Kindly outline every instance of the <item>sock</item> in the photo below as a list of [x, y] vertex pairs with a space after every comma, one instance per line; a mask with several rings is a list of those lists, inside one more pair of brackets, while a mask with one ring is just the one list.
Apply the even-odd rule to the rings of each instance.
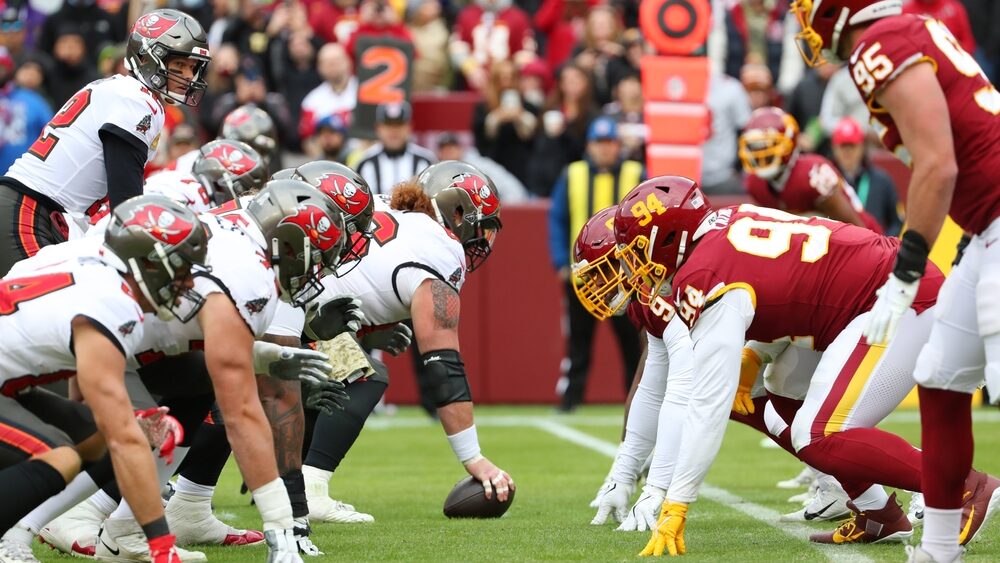
[[337, 468], [360, 434], [365, 422], [387, 387], [386, 383], [370, 380], [361, 380], [350, 384], [346, 388], [351, 400], [347, 402], [343, 411], [337, 411], [332, 415], [319, 414], [309, 452], [304, 461], [305, 464], [331, 472]]
[[109, 515], [116, 510], [120, 499], [110, 496], [107, 492], [102, 489], [93, 494], [88, 500], [103, 514]]
[[220, 476], [229, 458], [231, 451], [224, 425], [203, 423], [197, 430], [191, 442], [191, 450], [180, 468], [179, 474], [191, 482], [206, 486], [214, 487], [218, 482]]
[[834, 476], [840, 481], [850, 496], [848, 481], [857, 481], [882, 484], [891, 487], [914, 491], [920, 491], [921, 465], [921, 452], [898, 436], [875, 428], [854, 428], [842, 432], [834, 433], [813, 442], [798, 451], [800, 459], [816, 469]]
[[191, 496], [211, 499], [214, 493], [215, 486], [202, 485], [194, 482], [181, 475], [178, 478], [174, 486], [175, 492], [185, 494]]
[[127, 501], [122, 499], [116, 508], [111, 514], [108, 518], [130, 518], [135, 519], [134, 515]]
[[854, 504], [860, 511], [879, 510], [886, 507], [889, 497], [882, 486], [878, 485], [872, 485], [869, 489], [857, 497], [852, 499]]
[[304, 477], [302, 470], [292, 470], [281, 476], [286, 488], [292, 506], [293, 518], [302, 518], [308, 516], [309, 510], [306, 498]]
[[972, 468], [973, 444], [971, 413], [971, 396], [965, 393], [919, 387], [922, 446], [922, 472], [927, 478], [921, 481], [926, 507], [940, 509], [961, 509], [965, 480]]
[[963, 551], [958, 542], [962, 513], [962, 509], [938, 509], [927, 506], [924, 512], [924, 529], [920, 546], [938, 561], [950, 561]]
[[158, 538], [169, 535], [169, 528], [165, 516], [161, 516], [150, 523], [140, 525], [148, 541], [151, 542]]
[[14, 526], [17, 522], [45, 500], [62, 490], [66, 485], [61, 473], [52, 466], [41, 460], [27, 460], [0, 471], [0, 499], [4, 499], [0, 512], [0, 529], [6, 530]]
[[51, 497], [29, 513], [18, 524], [36, 534], [47, 524], [62, 514], [86, 499], [98, 490], [98, 486], [88, 473], [80, 473], [69, 483], [63, 491]]

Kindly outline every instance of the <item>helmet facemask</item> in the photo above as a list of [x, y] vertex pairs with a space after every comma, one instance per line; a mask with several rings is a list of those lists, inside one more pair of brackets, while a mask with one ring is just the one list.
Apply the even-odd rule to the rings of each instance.
[[[298, 239], [296, 235], [302, 235], [301, 231], [283, 237], [280, 230], [271, 240], [271, 263], [278, 281], [282, 299], [296, 307], [302, 306], [318, 297], [324, 289], [321, 279], [326, 273], [336, 271], [339, 265], [343, 246], [345, 241], [343, 219], [339, 214], [330, 218], [338, 223], [332, 227], [336, 230], [337, 241], [327, 251], [314, 244], [309, 234]], [[280, 229], [292, 229], [290, 225]], [[283, 244], [281, 239], [288, 239]]]
[[[625, 286], [630, 293], [634, 293], [640, 304], [648, 306], [659, 293], [662, 286], [668, 279], [668, 268], [652, 260], [652, 246], [658, 234], [658, 227], [653, 227], [651, 234], [652, 240], [642, 235], [638, 236], [626, 245], [619, 245], [614, 254], [620, 263]], [[678, 267], [683, 257], [679, 253]], [[668, 244], [674, 241], [670, 240]]]
[[812, 13], [814, 8], [814, 0], [793, 0], [790, 9], [796, 16], [801, 29], [795, 36], [795, 42], [804, 61], [811, 67], [816, 67], [826, 62], [823, 52], [824, 48], [822, 36], [811, 26]]
[[[206, 69], [211, 59], [206, 49], [200, 49], [205, 54], [199, 54], [174, 50], [156, 42], [143, 38], [140, 52], [145, 61], [137, 61], [138, 65], [126, 59], [126, 67], [138, 77], [141, 73], [135, 67], [144, 65], [151, 61], [156, 71], [149, 76], [142, 76], [145, 85], [161, 94], [167, 103], [178, 103], [194, 107], [199, 105], [207, 88], [207, 83], [204, 78]], [[169, 70], [169, 62], [172, 57], [187, 58], [195, 61], [195, 68], [192, 79], [188, 79], [179, 73]], [[172, 92], [170, 88], [171, 84], [178, 85], [184, 88], [183, 93]]]
[[209, 268], [196, 264], [178, 252], [168, 253], [162, 243], [156, 242], [150, 255], [140, 258], [129, 258], [127, 262], [131, 273], [143, 295], [154, 308], [158, 317], [165, 322], [174, 319], [186, 323], [195, 317], [204, 303], [204, 297], [193, 289], [185, 287], [184, 282], [189, 275], [194, 276], [201, 272], [208, 272]]
[[739, 139], [739, 156], [745, 172], [766, 180], [772, 180], [778, 177], [784, 170], [784, 159], [795, 150], [794, 141], [779, 132], [771, 130], [752, 130], [742, 134]]
[[[472, 272], [484, 263], [491, 253], [496, 236], [502, 226], [499, 216], [474, 221], [474, 236], [463, 242], [463, 246], [467, 260], [467, 272]], [[469, 221], [469, 215], [465, 219]], [[477, 210], [476, 215], [480, 215]]]
[[625, 283], [625, 276], [619, 264], [614, 260], [615, 252], [610, 251], [593, 261], [584, 260], [573, 264], [573, 274], [578, 278], [578, 283], [573, 284], [574, 290], [579, 300], [586, 310], [599, 320], [604, 320], [618, 314], [629, 301], [633, 293], [632, 286]]

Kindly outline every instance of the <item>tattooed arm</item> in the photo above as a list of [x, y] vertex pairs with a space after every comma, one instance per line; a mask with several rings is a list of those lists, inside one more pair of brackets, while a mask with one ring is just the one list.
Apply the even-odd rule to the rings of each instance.
[[[415, 339], [419, 349], [424, 353], [440, 350], [450, 350], [459, 351], [458, 326], [461, 306], [459, 295], [453, 287], [438, 279], [428, 279], [423, 282], [414, 293], [410, 307]], [[447, 435], [453, 435], [473, 425], [473, 404], [469, 401], [460, 401], [438, 408], [437, 412]]]
[[[284, 475], [290, 471], [300, 469], [302, 464], [303, 433], [305, 424], [301, 396], [301, 389], [299, 381], [286, 381], [258, 374], [257, 382], [260, 399], [272, 430], [279, 474]], [[284, 346], [299, 347], [301, 342], [298, 338], [286, 336], [266, 335], [262, 340]]]

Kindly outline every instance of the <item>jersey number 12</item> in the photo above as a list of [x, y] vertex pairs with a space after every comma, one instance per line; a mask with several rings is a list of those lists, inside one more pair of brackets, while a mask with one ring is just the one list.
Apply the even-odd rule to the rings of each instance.
[[78, 92], [71, 98], [64, 105], [49, 122], [35, 141], [28, 149], [29, 153], [44, 161], [59, 141], [59, 137], [52, 133], [52, 129], [64, 128], [72, 125], [83, 111], [91, 104], [91, 89], [85, 89]]

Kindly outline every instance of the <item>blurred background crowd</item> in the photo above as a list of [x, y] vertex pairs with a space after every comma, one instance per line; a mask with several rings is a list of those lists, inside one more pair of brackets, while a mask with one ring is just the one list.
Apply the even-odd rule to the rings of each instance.
[[[639, 0], [153, 0], [0, 0], [0, 173], [25, 151], [51, 116], [78, 88], [97, 78], [123, 72], [124, 41], [130, 21], [153, 7], [175, 7], [198, 18], [207, 31], [213, 59], [209, 69], [207, 94], [199, 107], [170, 106], [157, 164], [161, 166], [216, 136], [227, 114], [241, 105], [255, 104], [273, 120], [284, 166], [322, 156], [357, 167], [378, 192], [387, 191], [395, 179], [434, 159], [466, 159], [493, 176], [506, 202], [554, 197], [549, 237], [554, 267], [569, 284], [568, 230], [559, 214], [575, 162], [585, 162], [595, 183], [601, 174], [612, 173], [612, 185], [644, 178], [645, 134], [640, 58], [653, 52], [638, 28]], [[781, 106], [799, 122], [801, 150], [831, 157], [851, 184], [872, 186], [865, 204], [888, 232], [898, 232], [900, 216], [884, 209], [896, 206], [891, 178], [872, 165], [868, 152], [878, 147], [878, 135], [868, 127], [868, 113], [845, 68], [830, 63], [812, 70], [805, 67], [792, 38], [799, 29], [784, 0], [713, 0], [713, 27], [704, 50], [712, 63], [708, 100], [712, 130], [704, 149], [702, 183], [709, 195], [743, 193], [736, 139], [754, 108]], [[350, 131], [359, 86], [353, 63], [357, 41], [365, 36], [391, 38], [413, 44], [412, 93], [471, 92], [479, 100], [466, 129], [415, 135], [411, 127], [413, 108], [407, 103], [376, 111], [375, 139], [352, 138]], [[906, 11], [929, 14], [944, 21], [967, 51], [973, 53], [995, 84], [1000, 72], [1000, 2], [989, 0], [906, 0]], [[581, 399], [583, 390], [570, 388], [562, 407], [572, 409]], [[628, 344], [623, 355], [626, 365], [638, 362], [638, 353]], [[400, 167], [400, 154], [411, 159]]]

